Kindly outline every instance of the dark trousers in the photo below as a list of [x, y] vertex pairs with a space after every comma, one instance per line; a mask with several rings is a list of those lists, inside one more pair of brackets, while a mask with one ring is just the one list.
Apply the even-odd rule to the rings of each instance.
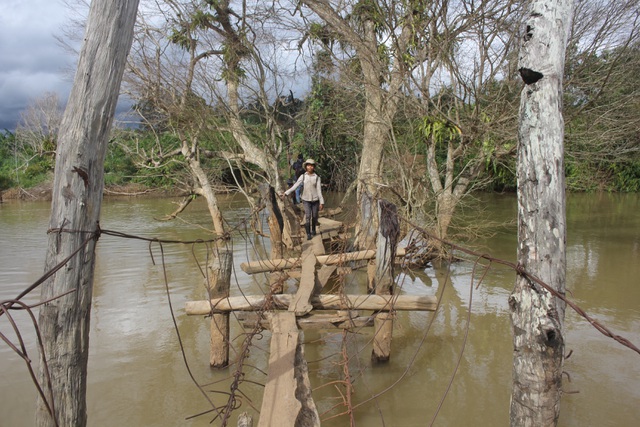
[[315, 229], [318, 222], [319, 205], [319, 201], [313, 201], [311, 202], [303, 200], [303, 205], [304, 207], [306, 224], [305, 227], [310, 227], [306, 229], [308, 234], [311, 230], [315, 236]]

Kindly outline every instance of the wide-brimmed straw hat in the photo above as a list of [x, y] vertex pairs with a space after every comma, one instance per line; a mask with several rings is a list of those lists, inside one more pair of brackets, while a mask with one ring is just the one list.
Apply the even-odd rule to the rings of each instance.
[[310, 158], [308, 159], [303, 163], [303, 167], [306, 168], [306, 165], [309, 164], [314, 165], [315, 167], [316, 163], [313, 159]]

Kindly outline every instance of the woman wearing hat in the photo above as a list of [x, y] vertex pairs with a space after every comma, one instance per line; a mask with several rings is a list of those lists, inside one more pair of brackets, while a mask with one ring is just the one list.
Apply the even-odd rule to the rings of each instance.
[[320, 178], [315, 172], [315, 161], [312, 159], [308, 159], [302, 164], [305, 171], [289, 189], [284, 192], [281, 196], [283, 198], [296, 190], [299, 186], [303, 186], [301, 198], [304, 208], [306, 221], [305, 224], [305, 229], [307, 236], [307, 241], [316, 235], [316, 229], [318, 222], [318, 215], [319, 211], [323, 210], [324, 204], [321, 188], [321, 182]]

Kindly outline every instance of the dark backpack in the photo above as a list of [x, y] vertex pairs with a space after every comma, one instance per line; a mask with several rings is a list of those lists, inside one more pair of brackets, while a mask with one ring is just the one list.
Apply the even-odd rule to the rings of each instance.
[[299, 159], [293, 163], [292, 168], [294, 169], [295, 177], [296, 181], [305, 171], [303, 167], [303, 161]]

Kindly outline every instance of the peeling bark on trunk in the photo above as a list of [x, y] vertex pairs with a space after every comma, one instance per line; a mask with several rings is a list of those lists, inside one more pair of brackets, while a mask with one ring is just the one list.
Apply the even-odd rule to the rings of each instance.
[[[45, 271], [50, 270], [79, 247], [97, 229], [100, 213], [104, 181], [103, 168], [109, 133], [115, 109], [127, 55], [132, 43], [138, 0], [94, 0], [91, 4], [85, 37], [72, 90], [60, 129], [52, 199], [52, 207], [49, 228], [56, 231], [49, 234]], [[40, 309], [39, 324], [44, 342], [44, 357], [51, 373], [52, 396], [45, 392], [55, 403], [57, 421], [50, 416], [42, 399], [38, 400], [36, 422], [37, 426], [85, 426], [87, 422], [86, 392], [91, 304], [96, 244], [95, 239], [42, 287], [42, 301], [70, 291], [76, 291], [44, 305]], [[38, 380], [46, 387], [46, 375], [41, 363]]]
[[[537, 0], [530, 4], [520, 61], [520, 69], [525, 85], [521, 96], [518, 159], [518, 262], [528, 272], [536, 276], [551, 286], [561, 294], [565, 293], [565, 278], [566, 260], [565, 252], [566, 230], [563, 148], [564, 126], [562, 115], [562, 87], [565, 49], [572, 7], [572, 0]], [[561, 380], [564, 345], [563, 327], [564, 319], [564, 304], [520, 274], [517, 278], [514, 291], [509, 300], [511, 309], [514, 339], [513, 384], [511, 400], [511, 426], [552, 426], [557, 425], [561, 392]]]

